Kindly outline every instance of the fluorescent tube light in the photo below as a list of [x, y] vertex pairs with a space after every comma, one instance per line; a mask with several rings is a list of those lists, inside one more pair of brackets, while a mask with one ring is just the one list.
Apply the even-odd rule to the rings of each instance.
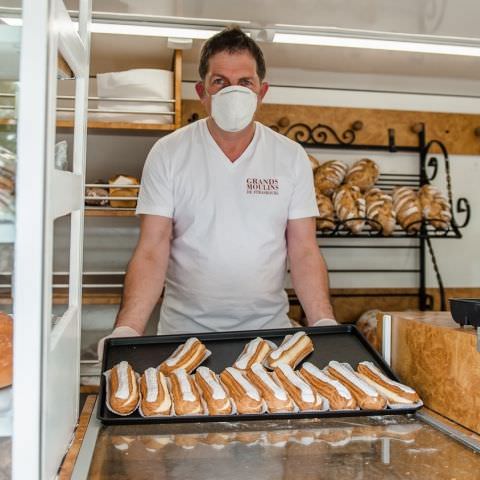
[[176, 28], [160, 26], [159, 27], [127, 24], [101, 23], [93, 22], [91, 25], [91, 32], [96, 33], [118, 34], [131, 35], [165, 37], [197, 39], [207, 39], [220, 31], [221, 30], [209, 30], [186, 28]]
[[369, 49], [406, 52], [436, 54], [441, 54], [465, 56], [476, 57], [480, 57], [480, 47], [473, 46], [432, 43], [415, 42], [391, 40], [384, 40], [364, 38], [322, 35], [291, 34], [287, 33], [276, 33], [273, 40], [274, 43], [294, 44], [324, 46]]
[[8, 17], [2, 17], [0, 20], [5, 24], [12, 26], [22, 26], [23, 23], [22, 18]]

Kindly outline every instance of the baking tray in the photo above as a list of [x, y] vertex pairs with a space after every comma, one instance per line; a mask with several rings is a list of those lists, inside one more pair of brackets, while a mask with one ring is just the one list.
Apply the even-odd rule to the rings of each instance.
[[[313, 341], [315, 349], [304, 361], [308, 361], [322, 369], [332, 360], [349, 363], [355, 368], [360, 361], [371, 361], [389, 377], [399, 381], [389, 367], [354, 325], [339, 325], [337, 326], [279, 329], [198, 334], [194, 335], [205, 344], [212, 354], [202, 365], [208, 367], [217, 373], [221, 372], [224, 368], [233, 364], [247, 342], [258, 336], [275, 343], [280, 344], [285, 335], [304, 330]], [[154, 418], [141, 417], [138, 411], [126, 417], [115, 415], [106, 408], [105, 403], [106, 382], [103, 374], [101, 380], [97, 418], [106, 425], [121, 424], [210, 422], [227, 422], [248, 420], [362, 416], [415, 413], [420, 407], [410, 407], [380, 410], [360, 410], [263, 414], [184, 416], [158, 417]], [[147, 367], [156, 367], [170, 355], [178, 345], [184, 342], [193, 335], [168, 335], [106, 339], [102, 365], [102, 373], [123, 360], [128, 361], [135, 371], [141, 374]]]
[[457, 298], [455, 299], [449, 299], [451, 313], [454, 321], [462, 326], [469, 326], [480, 327], [480, 299], [466, 298]]

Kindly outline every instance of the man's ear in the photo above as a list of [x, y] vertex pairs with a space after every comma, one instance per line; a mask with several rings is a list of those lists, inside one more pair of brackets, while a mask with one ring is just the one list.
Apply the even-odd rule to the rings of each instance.
[[197, 94], [200, 99], [202, 101], [206, 94], [206, 90], [203, 82], [201, 81], [200, 81], [195, 84], [195, 89]]
[[269, 84], [266, 82], [262, 82], [259, 93], [259, 95], [258, 95], [261, 101], [263, 101], [263, 99], [265, 96], [269, 88]]

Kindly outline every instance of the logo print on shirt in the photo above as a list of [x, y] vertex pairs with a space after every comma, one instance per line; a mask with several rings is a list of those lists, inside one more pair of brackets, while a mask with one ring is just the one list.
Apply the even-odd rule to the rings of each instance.
[[249, 194], [274, 195], [279, 195], [279, 184], [278, 179], [274, 178], [246, 178], [246, 193]]

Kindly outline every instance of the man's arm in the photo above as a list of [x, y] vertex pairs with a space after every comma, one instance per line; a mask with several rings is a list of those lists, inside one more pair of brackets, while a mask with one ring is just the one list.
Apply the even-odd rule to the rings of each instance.
[[329, 288], [327, 268], [318, 246], [315, 233], [315, 218], [302, 218], [287, 221], [287, 246], [291, 278], [296, 293], [306, 314], [308, 325], [312, 325], [320, 319], [335, 319], [329, 297]]
[[163, 289], [169, 257], [172, 228], [172, 218], [154, 215], [141, 215], [140, 238], [127, 269], [121, 306], [116, 320], [115, 327], [130, 327], [140, 334], [144, 332], [146, 325], [155, 305], [159, 298]]

